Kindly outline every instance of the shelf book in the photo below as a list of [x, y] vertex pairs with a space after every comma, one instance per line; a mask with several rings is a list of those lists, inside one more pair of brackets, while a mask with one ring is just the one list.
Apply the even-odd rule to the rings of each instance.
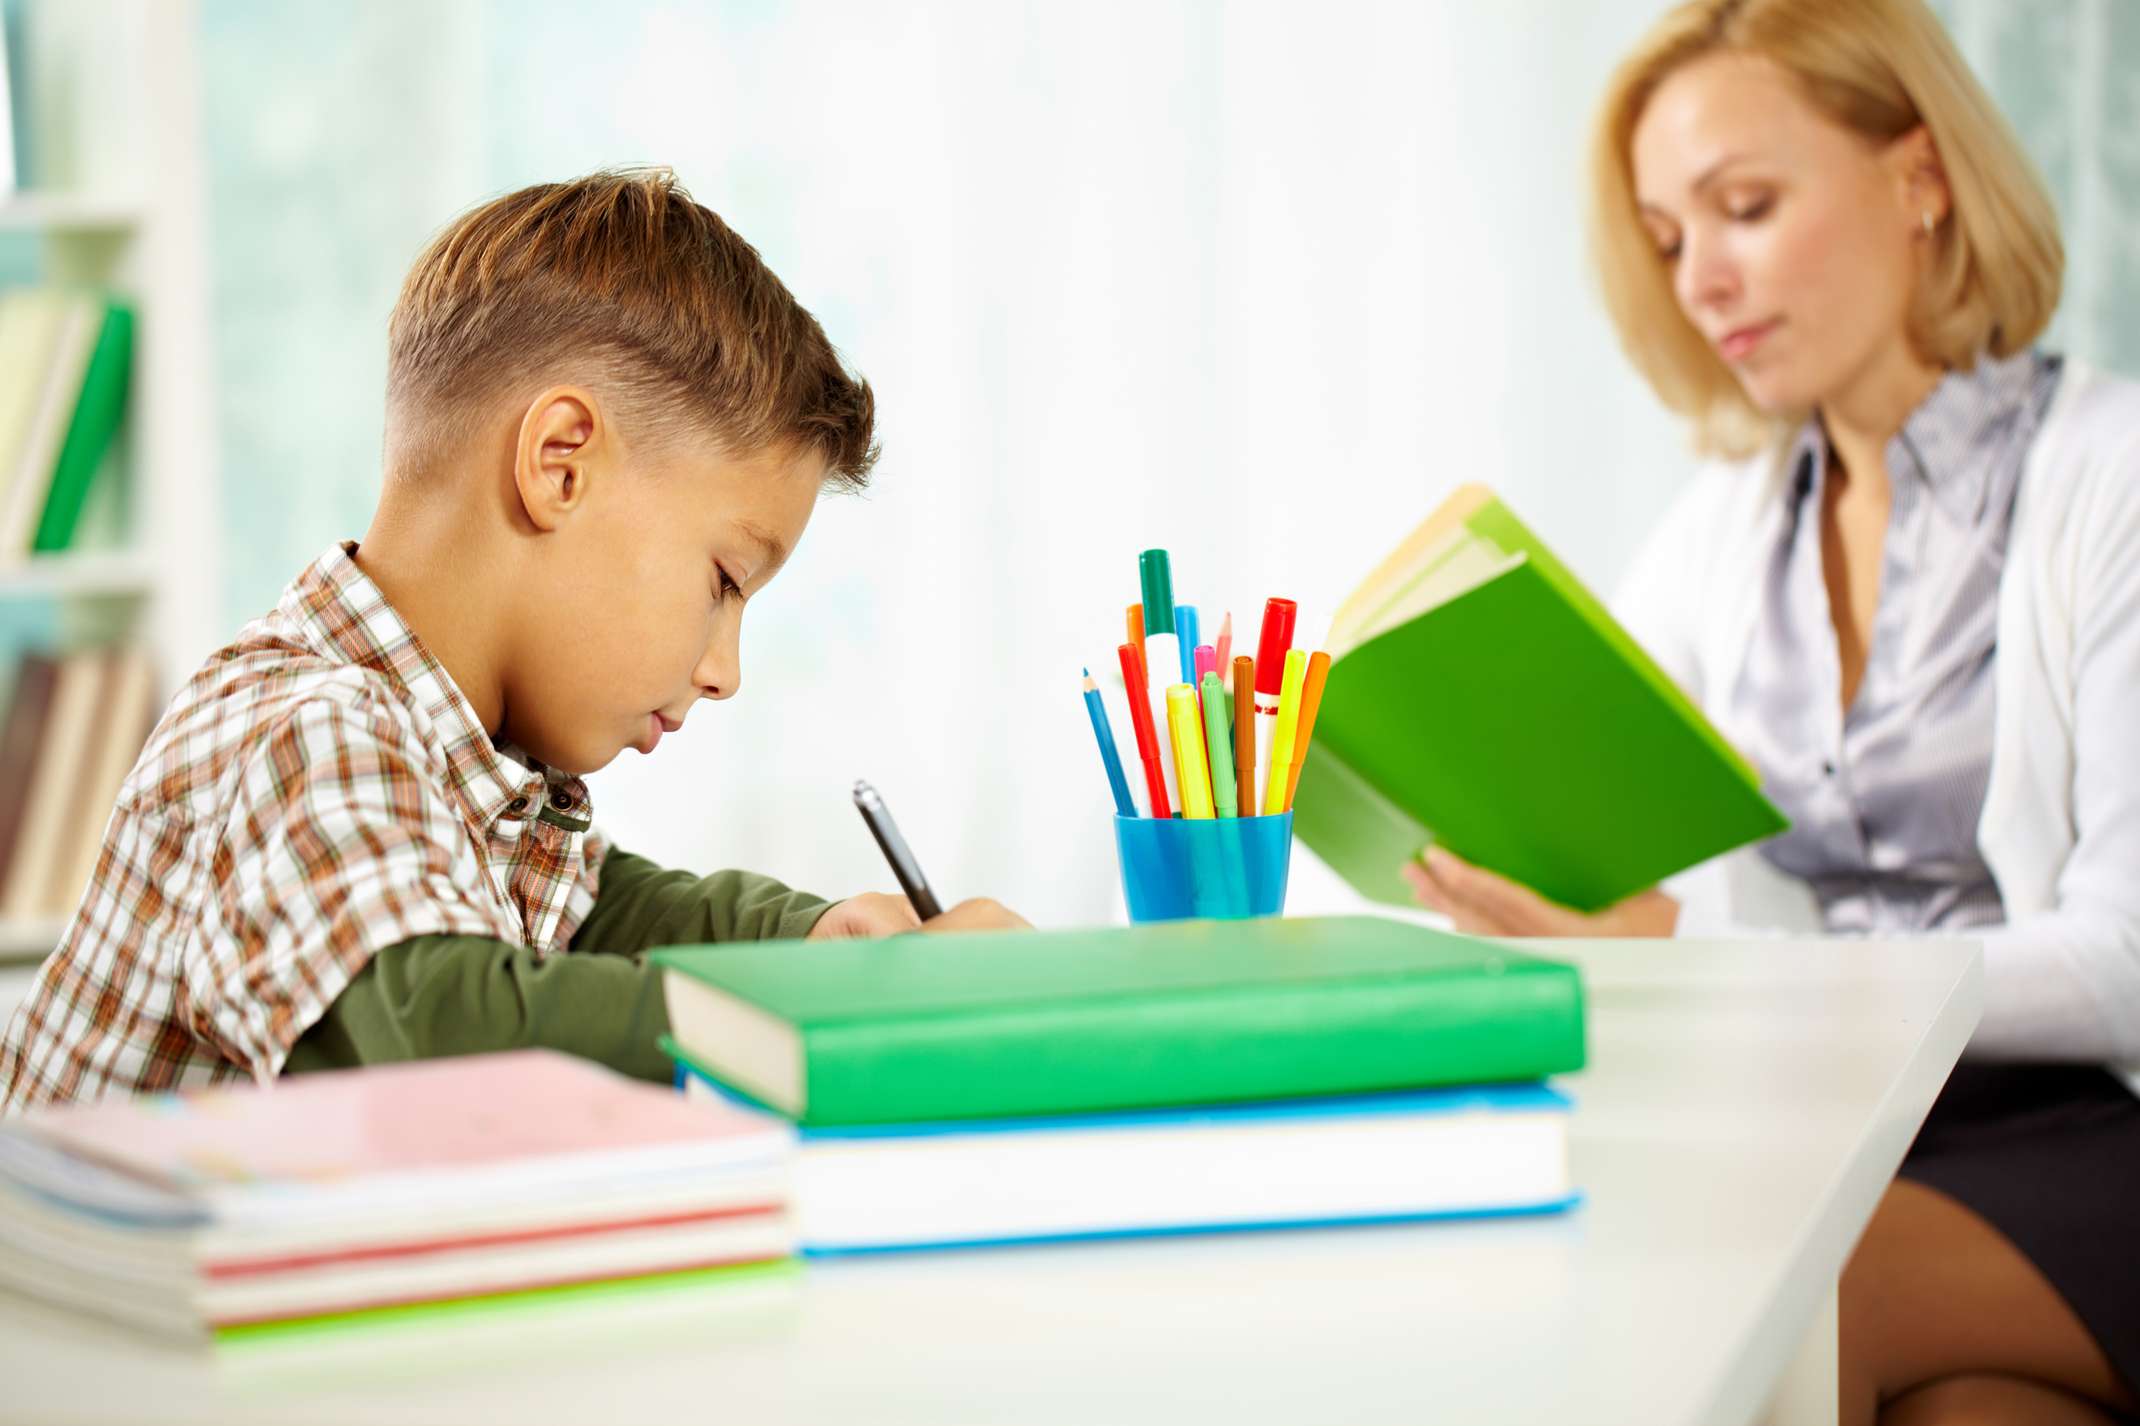
[[1781, 831], [1787, 822], [1762, 794], [1758, 775], [1609, 613], [1490, 489], [1469, 484], [1446, 501], [1349, 596], [1333, 621], [1328, 672], [1313, 746], [1303, 765], [1294, 808], [1296, 836], [1365, 896], [1394, 905], [1412, 904], [1399, 868], [1433, 843], [1575, 909], [1593, 912], [1715, 855]]
[[132, 362], [134, 323], [131, 307], [95, 290], [54, 287], [22, 287], [0, 293], [0, 371], [29, 374], [27, 380], [7, 382], [0, 392], [0, 565], [73, 549], [92, 483], [114, 441], [126, 409]]
[[57, 654], [34, 652], [21, 658], [4, 716], [0, 716], [0, 923], [64, 917], [74, 910], [94, 869], [116, 799], [158, 714], [150, 656], [141, 646], [131, 644]]

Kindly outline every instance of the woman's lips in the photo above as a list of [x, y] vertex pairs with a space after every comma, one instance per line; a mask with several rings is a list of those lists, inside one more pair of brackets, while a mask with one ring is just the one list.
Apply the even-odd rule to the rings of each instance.
[[1759, 345], [1780, 323], [1780, 318], [1739, 328], [1727, 334], [1718, 343], [1718, 351], [1728, 361], [1736, 362], [1744, 359], [1754, 351]]

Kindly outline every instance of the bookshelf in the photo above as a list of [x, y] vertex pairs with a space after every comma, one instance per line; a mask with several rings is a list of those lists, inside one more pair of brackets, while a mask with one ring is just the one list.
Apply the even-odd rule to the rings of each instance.
[[[63, 644], [130, 637], [151, 651], [159, 704], [218, 642], [221, 563], [215, 481], [204, 162], [201, 138], [197, 0], [28, 0], [13, 57], [24, 188], [0, 196], [0, 239], [35, 249], [36, 269], [44, 282], [96, 284], [126, 294], [138, 313], [128, 405], [117, 446], [118, 483], [101, 474], [92, 501], [113, 500], [109, 542], [63, 553], [0, 560], [0, 606], [35, 610]], [[0, 973], [40, 960], [56, 943], [65, 919], [0, 920]]]

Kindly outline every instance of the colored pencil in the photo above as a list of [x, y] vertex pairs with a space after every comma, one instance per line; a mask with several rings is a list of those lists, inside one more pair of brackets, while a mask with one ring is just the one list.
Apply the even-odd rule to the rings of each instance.
[[1233, 707], [1233, 749], [1237, 783], [1237, 808], [1242, 816], [1255, 816], [1254, 796], [1256, 773], [1255, 723], [1253, 706], [1254, 662], [1252, 656], [1240, 655], [1233, 660], [1232, 667], [1234, 684]]
[[1136, 817], [1137, 809], [1126, 780], [1108, 716], [1097, 684], [1087, 669], [1082, 669], [1083, 695], [1118, 814], [1125, 817]]

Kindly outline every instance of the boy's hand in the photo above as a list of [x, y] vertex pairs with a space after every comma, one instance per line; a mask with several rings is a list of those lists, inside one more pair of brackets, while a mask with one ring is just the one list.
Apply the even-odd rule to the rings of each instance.
[[837, 903], [828, 909], [806, 936], [805, 940], [856, 939], [877, 938], [919, 929], [921, 922], [905, 896], [879, 893], [865, 893]]
[[997, 929], [1031, 929], [1031, 924], [1017, 913], [990, 898], [972, 898], [958, 904], [933, 919], [922, 924], [922, 929], [929, 931], [951, 931]]
[[877, 938], [920, 929], [934, 931], [996, 929], [1030, 929], [1030, 922], [990, 898], [977, 898], [964, 901], [930, 921], [923, 924], [904, 896], [868, 892], [838, 903], [827, 910], [807, 936], [807, 940], [862, 938]]

